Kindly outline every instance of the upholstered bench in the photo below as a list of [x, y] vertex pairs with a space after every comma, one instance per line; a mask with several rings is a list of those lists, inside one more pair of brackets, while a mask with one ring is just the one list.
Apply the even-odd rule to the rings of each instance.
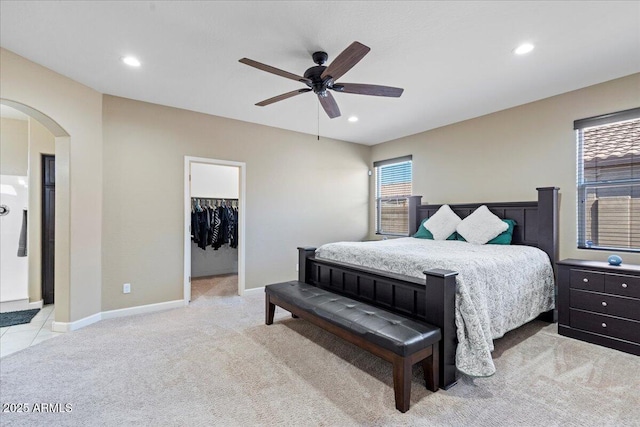
[[291, 281], [266, 286], [266, 325], [272, 325], [276, 306], [283, 308], [296, 317], [300, 317], [392, 363], [396, 408], [403, 413], [409, 409], [412, 371], [412, 365], [422, 361], [427, 388], [434, 392], [438, 390], [439, 368], [439, 342], [441, 338], [441, 331], [437, 327], [415, 321], [316, 287], [299, 281]]

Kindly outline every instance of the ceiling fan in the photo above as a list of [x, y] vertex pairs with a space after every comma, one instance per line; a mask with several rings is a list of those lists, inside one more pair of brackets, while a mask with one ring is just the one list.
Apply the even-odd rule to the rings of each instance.
[[400, 97], [404, 89], [394, 87], [352, 83], [336, 83], [336, 81], [360, 61], [371, 49], [356, 40], [334, 59], [329, 66], [323, 66], [329, 55], [325, 52], [316, 52], [312, 54], [312, 59], [317, 65], [306, 70], [303, 77], [247, 58], [241, 58], [239, 62], [267, 72], [304, 83], [308, 87], [289, 92], [267, 99], [256, 104], [258, 106], [265, 106], [304, 93], [312, 91], [316, 93], [323, 108], [330, 118], [335, 118], [341, 115], [338, 105], [329, 90], [339, 92], [366, 95], [392, 97]]

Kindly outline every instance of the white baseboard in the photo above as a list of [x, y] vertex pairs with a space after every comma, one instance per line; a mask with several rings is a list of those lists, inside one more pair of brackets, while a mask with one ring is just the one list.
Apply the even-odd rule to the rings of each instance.
[[43, 301], [29, 302], [28, 298], [23, 299], [8, 301], [0, 302], [0, 312], [2, 313], [6, 312], [19, 311], [33, 309], [41, 309], [43, 306]]
[[155, 312], [170, 309], [184, 307], [184, 300], [175, 300], [166, 302], [132, 307], [107, 311], [98, 313], [73, 322], [58, 322], [54, 321], [52, 324], [52, 330], [55, 332], [68, 332], [76, 330], [97, 322], [102, 320], [128, 316]]
[[102, 319], [108, 319], [155, 312], [171, 309], [184, 307], [184, 300], [176, 300], [165, 302], [145, 305], [113, 310], [102, 312]]
[[29, 298], [21, 299], [0, 302], [0, 312], [5, 313], [3, 312], [8, 312], [25, 310], [29, 310]]
[[29, 303], [29, 309], [42, 309], [43, 307], [43, 300], [39, 300], [39, 301]]
[[244, 294], [251, 293], [251, 294], [255, 292], [260, 291], [264, 293], [264, 286], [260, 287], [247, 289], [244, 290]]
[[101, 314], [103, 313], [96, 313], [96, 314], [89, 316], [73, 322], [58, 322], [54, 320], [52, 323], [52, 332], [68, 332], [76, 330], [100, 321], [102, 319]]

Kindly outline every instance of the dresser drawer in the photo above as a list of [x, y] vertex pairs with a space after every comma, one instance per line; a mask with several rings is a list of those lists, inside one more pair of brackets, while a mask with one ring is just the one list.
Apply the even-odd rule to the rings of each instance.
[[571, 269], [570, 274], [570, 287], [580, 289], [604, 292], [605, 280], [603, 273], [583, 270], [575, 269]]
[[570, 307], [572, 308], [595, 312], [640, 321], [640, 299], [621, 297], [606, 294], [580, 290], [570, 289]]
[[596, 333], [621, 339], [633, 342], [640, 343], [640, 322], [599, 314], [584, 311], [576, 309], [570, 309], [570, 327]]
[[640, 277], [614, 274], [606, 274], [605, 279], [605, 292], [628, 297], [640, 298]]

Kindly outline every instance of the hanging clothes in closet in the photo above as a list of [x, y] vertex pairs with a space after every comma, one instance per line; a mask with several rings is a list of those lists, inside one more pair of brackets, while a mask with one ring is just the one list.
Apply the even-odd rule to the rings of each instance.
[[210, 199], [192, 198], [191, 229], [191, 235], [192, 239], [201, 249], [206, 250], [209, 246], [216, 250], [220, 249], [223, 245], [227, 245], [232, 248], [237, 248], [238, 244], [238, 216], [237, 199]]

